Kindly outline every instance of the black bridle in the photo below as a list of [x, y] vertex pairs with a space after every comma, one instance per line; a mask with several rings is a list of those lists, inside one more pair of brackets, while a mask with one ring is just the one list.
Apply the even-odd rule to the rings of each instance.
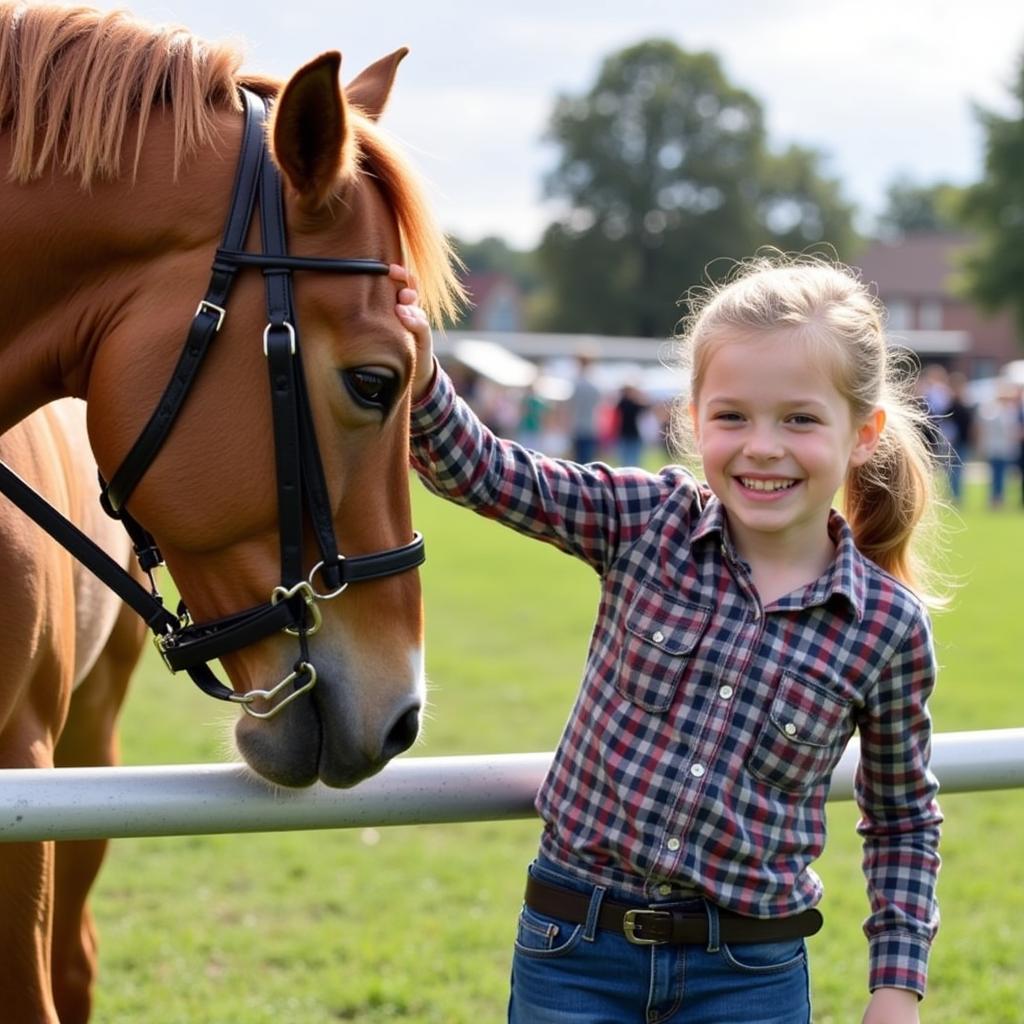
[[[243, 89], [244, 122], [243, 139], [223, 241], [214, 258], [209, 288], [198, 306], [172, 377], [140, 436], [110, 480], [102, 486], [101, 502], [106, 512], [124, 523], [141, 565], [151, 580], [150, 592], [1, 462], [0, 490], [140, 614], [154, 634], [155, 643], [171, 672], [183, 670], [211, 697], [239, 703], [253, 716], [267, 719], [314, 685], [318, 676], [308, 657], [308, 639], [321, 625], [317, 602], [338, 596], [349, 584], [407, 572], [424, 562], [424, 539], [416, 532], [409, 544], [368, 555], [344, 557], [338, 547], [302, 364], [293, 300], [293, 272], [387, 275], [388, 264], [377, 260], [305, 258], [288, 255], [281, 178], [267, 148], [264, 133], [266, 110], [263, 98]], [[281, 581], [267, 602], [223, 618], [195, 625], [182, 604], [175, 615], [166, 608], [153, 582], [152, 571], [163, 561], [153, 537], [123, 507], [166, 440], [186, 400], [206, 354], [224, 322], [230, 292], [238, 270], [260, 268], [265, 276], [267, 325], [262, 339], [270, 376], [279, 518]], [[283, 630], [298, 638], [300, 652], [291, 674], [270, 689], [238, 694], [218, 680], [207, 663]], [[308, 517], [321, 558], [307, 577], [303, 571], [303, 526]], [[242, 251], [258, 198], [262, 252]], [[268, 703], [268, 710], [258, 711], [252, 705], [257, 698]]]

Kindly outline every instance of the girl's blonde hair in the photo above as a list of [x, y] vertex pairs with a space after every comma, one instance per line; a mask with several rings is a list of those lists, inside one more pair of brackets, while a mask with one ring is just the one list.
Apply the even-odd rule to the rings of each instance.
[[697, 401], [714, 345], [718, 340], [783, 329], [826, 354], [838, 390], [849, 402], [855, 424], [864, 421], [876, 407], [884, 409], [886, 420], [878, 447], [868, 463], [849, 469], [844, 487], [842, 509], [861, 552], [934, 606], [945, 602], [933, 592], [936, 576], [924, 552], [938, 525], [934, 459], [925, 440], [926, 415], [913, 393], [915, 363], [888, 346], [884, 309], [852, 269], [819, 256], [788, 256], [774, 252], [741, 262], [723, 284], [694, 290], [688, 295], [690, 309], [679, 334], [681, 363], [689, 370], [690, 391], [674, 410], [670, 438], [681, 451], [691, 450], [688, 405]]

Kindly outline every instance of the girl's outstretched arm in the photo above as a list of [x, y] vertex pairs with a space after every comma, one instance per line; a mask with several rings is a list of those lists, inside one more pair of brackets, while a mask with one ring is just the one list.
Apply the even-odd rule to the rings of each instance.
[[389, 277], [399, 288], [396, 295], [396, 317], [415, 339], [410, 430], [410, 465], [432, 492], [529, 536], [549, 542], [587, 562], [603, 575], [624, 547], [634, 542], [643, 532], [651, 516], [666, 501], [673, 499], [680, 519], [700, 513], [699, 487], [691, 474], [679, 467], [667, 467], [658, 475], [638, 469], [616, 470], [600, 463], [585, 465], [546, 456], [495, 436], [455, 393], [450, 380], [436, 367], [428, 318], [418, 305], [414, 279], [403, 266], [392, 265]]

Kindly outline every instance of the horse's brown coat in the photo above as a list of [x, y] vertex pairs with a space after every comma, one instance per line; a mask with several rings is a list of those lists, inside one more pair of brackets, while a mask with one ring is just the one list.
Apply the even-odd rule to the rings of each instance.
[[[279, 84], [239, 77], [236, 51], [202, 43], [183, 30], [155, 30], [123, 14], [0, 2], [0, 165], [8, 174], [0, 190], [0, 432], [12, 427], [50, 400], [66, 394], [87, 399], [91, 448], [108, 479], [131, 446], [167, 381], [207, 278], [227, 207], [241, 133], [237, 88], [244, 83], [269, 96]], [[204, 621], [264, 602], [280, 579], [267, 372], [262, 352], [263, 300], [260, 274], [248, 271], [235, 286], [224, 325], [171, 436], [129, 501], [129, 510], [155, 535], [195, 620]], [[285, 174], [291, 251], [297, 255], [374, 258], [413, 266], [425, 304], [436, 314], [450, 311], [458, 295], [449, 253], [402, 158], [375, 128], [404, 50], [372, 65], [342, 91], [333, 51], [311, 62], [282, 87], [270, 131], [273, 155]], [[301, 274], [296, 285], [297, 318], [316, 428], [342, 551], [355, 555], [400, 546], [412, 537], [407, 471], [407, 422], [414, 347], [394, 315], [394, 285], [382, 278]], [[314, 690], [265, 723], [243, 717], [236, 732], [240, 752], [256, 771], [277, 783], [351, 785], [372, 773], [413, 740], [422, 701], [422, 612], [418, 576], [410, 573], [357, 586], [322, 606], [324, 625], [309, 647], [320, 680]], [[106, 761], [112, 756], [113, 722], [139, 626], [121, 616], [89, 679], [72, 698], [75, 630], [71, 580], [77, 571], [18, 514], [4, 508], [1, 571], [7, 566], [3, 649], [10, 672], [0, 691], [0, 757], [5, 765]], [[93, 941], [83, 902], [103, 846], [80, 843], [76, 867], [45, 843], [0, 849], [0, 1006], [24, 1024], [85, 1020], [92, 977]], [[224, 667], [237, 691], [268, 688], [290, 673], [296, 657], [295, 639], [281, 635], [224, 658]], [[398, 381], [398, 399], [385, 415], [358, 406], [342, 383], [342, 373], [363, 366], [391, 373]], [[32, 460], [26, 475], [50, 472], [54, 465]]]
[[[0, 764], [4, 767], [43, 767], [114, 763], [116, 755], [115, 723], [128, 680], [142, 646], [144, 629], [141, 621], [9, 502], [0, 500], [0, 656], [6, 669], [0, 693]], [[96, 940], [85, 901], [107, 844], [98, 842], [0, 844], [0, 1001], [0, 1015], [5, 1020], [30, 1022], [60, 1020], [66, 1024], [88, 1019]], [[100, 511], [95, 467], [86, 438], [84, 405], [67, 400], [42, 408], [0, 437], [0, 457], [126, 567], [131, 551], [124, 531]]]

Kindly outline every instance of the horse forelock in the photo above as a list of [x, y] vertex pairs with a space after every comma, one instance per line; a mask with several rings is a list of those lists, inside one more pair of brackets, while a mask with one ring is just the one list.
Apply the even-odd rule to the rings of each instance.
[[421, 304], [432, 320], [438, 321], [443, 318], [454, 319], [466, 296], [457, 276], [457, 270], [461, 265], [431, 212], [418, 177], [395, 145], [384, 135], [373, 121], [357, 114], [354, 120], [358, 164], [361, 172], [374, 178], [395, 215], [400, 231], [405, 261], [416, 276]]
[[103, 12], [90, 8], [0, 2], [0, 126], [12, 137], [8, 178], [22, 184], [42, 175], [53, 166], [79, 179], [84, 188], [97, 179], [116, 179], [125, 172], [122, 164], [125, 135], [134, 114], [137, 122], [132, 173], [137, 167], [150, 114], [157, 103], [173, 114], [175, 171], [183, 159], [209, 139], [216, 107], [240, 107], [237, 93], [241, 53], [234, 45], [206, 43], [179, 26], [151, 26], [122, 11]]

